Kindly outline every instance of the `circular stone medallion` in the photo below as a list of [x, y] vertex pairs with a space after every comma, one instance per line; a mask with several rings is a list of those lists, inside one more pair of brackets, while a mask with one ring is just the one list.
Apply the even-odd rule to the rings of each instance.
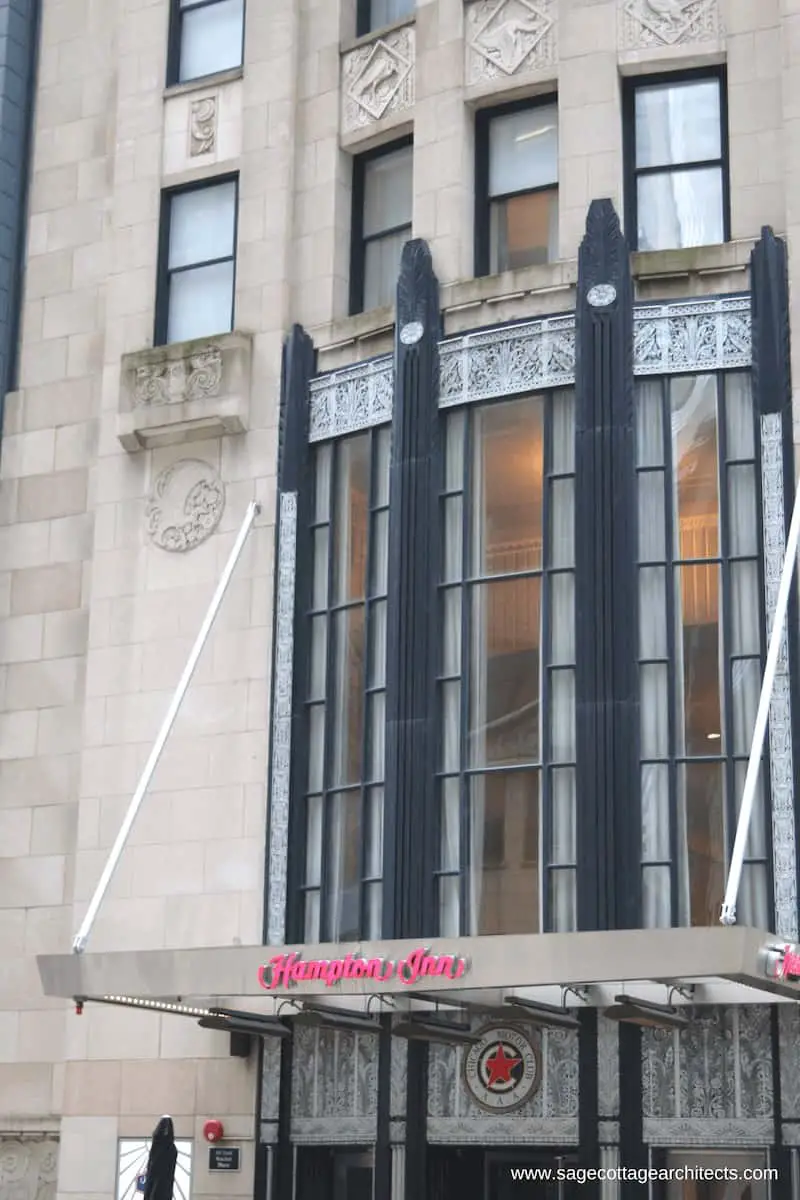
[[403, 345], [413, 345], [420, 341], [424, 333], [424, 328], [421, 322], [409, 322], [401, 328], [400, 335], [400, 340]]
[[481, 1040], [470, 1047], [464, 1058], [464, 1079], [467, 1089], [478, 1104], [488, 1111], [506, 1113], [517, 1109], [527, 1101], [539, 1086], [541, 1072], [538, 1049], [526, 1034], [512, 1026], [492, 1026], [479, 1031]]
[[208, 463], [195, 459], [181, 459], [158, 475], [146, 512], [147, 530], [153, 542], [162, 549], [173, 552], [185, 552], [204, 542], [215, 530], [222, 516], [225, 500], [224, 484], [215, 469]]
[[615, 287], [610, 283], [594, 285], [587, 293], [587, 300], [590, 306], [595, 307], [607, 307], [613, 303], [617, 295]]

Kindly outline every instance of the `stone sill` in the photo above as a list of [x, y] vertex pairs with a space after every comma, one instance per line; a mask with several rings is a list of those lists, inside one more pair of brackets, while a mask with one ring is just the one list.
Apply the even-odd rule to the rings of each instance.
[[128, 452], [245, 432], [248, 427], [252, 339], [250, 334], [234, 332], [214, 337], [146, 349], [122, 356], [121, 385], [117, 427], [117, 438]]
[[751, 253], [756, 243], [756, 239], [742, 239], [722, 244], [675, 250], [634, 252], [631, 256], [632, 275], [638, 280], [672, 279], [694, 275], [722, 274], [743, 269], [749, 267]]
[[403, 28], [415, 24], [416, 14], [414, 13], [401, 19], [354, 38], [343, 40], [340, 44], [340, 54], [344, 55], [354, 49], [361, 47]]
[[163, 98], [166, 99], [223, 85], [243, 78], [244, 72], [243, 66], [239, 66], [168, 86], [163, 90]]

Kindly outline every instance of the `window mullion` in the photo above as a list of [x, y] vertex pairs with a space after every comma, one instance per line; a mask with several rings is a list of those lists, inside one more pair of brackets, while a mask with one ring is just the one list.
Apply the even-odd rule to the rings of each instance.
[[464, 935], [474, 935], [476, 931], [469, 922], [472, 914], [469, 906], [472, 863], [470, 796], [470, 777], [465, 774], [469, 751], [469, 704], [472, 673], [473, 669], [471, 635], [474, 586], [466, 583], [470, 573], [473, 497], [474, 414], [469, 411], [466, 415], [463, 442], [462, 538], [461, 670], [459, 758], [460, 766], [460, 848], [461, 874], [459, 926]]
[[334, 940], [330, 924], [330, 905], [329, 901], [331, 820], [330, 805], [336, 801], [331, 799], [332, 758], [334, 741], [335, 703], [334, 680], [336, 630], [332, 616], [334, 589], [334, 564], [336, 548], [336, 524], [339, 517], [336, 502], [338, 481], [341, 468], [340, 442], [332, 445], [329, 485], [328, 510], [329, 521], [327, 594], [328, 598], [326, 660], [324, 746], [322, 792], [322, 853], [320, 869], [320, 904], [319, 935], [321, 941]]
[[359, 936], [363, 936], [366, 925], [365, 898], [365, 880], [367, 873], [367, 857], [371, 830], [367, 827], [371, 820], [367, 797], [367, 782], [369, 767], [371, 742], [373, 734], [368, 689], [371, 667], [371, 616], [373, 599], [371, 595], [372, 569], [374, 550], [374, 525], [372, 520], [375, 504], [377, 452], [376, 438], [373, 432], [370, 437], [369, 472], [364, 593], [362, 688], [363, 718], [360, 793], [359, 829], [360, 837], [358, 900]]
[[671, 409], [669, 387], [669, 378], [661, 380], [664, 470], [666, 559], [665, 567], [667, 642], [668, 659], [673, 665], [668, 686], [667, 740], [668, 752], [668, 795], [671, 872], [671, 894], [670, 899], [671, 923], [674, 927], [680, 923], [682, 874], [679, 857], [686, 853], [686, 847], [679, 845], [678, 806], [678, 770], [676, 761], [677, 743], [677, 719], [678, 691], [680, 685], [676, 651], [677, 636], [675, 598], [675, 531], [676, 523]]
[[550, 531], [551, 504], [552, 500], [550, 472], [552, 465], [552, 393], [545, 400], [543, 421], [544, 427], [542, 501], [541, 616], [539, 668], [539, 758], [538, 817], [539, 925], [538, 932], [551, 931], [552, 925], [550, 879], [554, 856], [552, 852], [553, 819], [550, 805], [552, 792], [551, 766], [552, 722], [553, 717], [550, 711], [550, 669], [552, 665], [552, 649], [550, 635], [550, 595], [552, 550]]

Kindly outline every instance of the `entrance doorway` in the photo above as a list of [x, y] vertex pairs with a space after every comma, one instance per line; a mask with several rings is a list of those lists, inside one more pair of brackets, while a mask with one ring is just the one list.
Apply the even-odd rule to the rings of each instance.
[[302, 1146], [297, 1148], [295, 1190], [295, 1200], [373, 1200], [374, 1156], [372, 1150], [328, 1147]]
[[[540, 1200], [577, 1200], [578, 1188], [572, 1183], [558, 1180], [556, 1174], [559, 1167], [577, 1166], [577, 1157], [574, 1151], [550, 1150], [543, 1152], [541, 1148], [517, 1149], [428, 1146], [428, 1200], [521, 1200], [522, 1195]], [[525, 1177], [521, 1172], [538, 1172], [538, 1177]]]

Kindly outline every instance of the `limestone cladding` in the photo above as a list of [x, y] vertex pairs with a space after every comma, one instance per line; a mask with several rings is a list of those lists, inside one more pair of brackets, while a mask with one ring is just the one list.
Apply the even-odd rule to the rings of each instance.
[[[81, 1016], [41, 997], [34, 955], [70, 947], [246, 509], [254, 496], [263, 506], [93, 933], [93, 950], [258, 942], [261, 936], [269, 711], [278, 405], [282, 337], [295, 320], [309, 328], [324, 358], [342, 367], [384, 345], [391, 312], [348, 319], [351, 154], [414, 132], [413, 232], [430, 243], [451, 331], [570, 308], [577, 251], [590, 199], [607, 195], [622, 209], [621, 76], [727, 62], [732, 237], [748, 243], [766, 223], [789, 238], [792, 314], [800, 312], [800, 0], [496, 0], [418, 0], [415, 18], [373, 36], [414, 68], [384, 107], [360, 104], [357, 119], [342, 93], [343, 63], [389, 61], [355, 33], [356, 0], [281, 0], [247, 6], [243, 69], [164, 91], [169, 0], [49, 0], [43, 3], [17, 390], [5, 398], [0, 482], [0, 947], [0, 1122], [60, 1136], [57, 1199], [114, 1195], [117, 1138], [145, 1137], [162, 1111], [174, 1114], [178, 1136], [196, 1138], [207, 1115], [250, 1137], [256, 1077], [249, 1063], [229, 1057], [226, 1039], [177, 1018], [95, 1008]], [[117, 436], [124, 359], [153, 347], [161, 190], [234, 172], [239, 178], [236, 328], [252, 347], [242, 428], [128, 451]], [[557, 90], [559, 107], [559, 264], [473, 283], [474, 107]], [[648, 295], [740, 290], [747, 278], [722, 251], [700, 278], [694, 256], [672, 256], [673, 276]], [[154, 499], [191, 507], [190, 528], [161, 515], [148, 521]], [[234, 1188], [246, 1193], [251, 1184], [252, 1144]], [[197, 1194], [214, 1194], [198, 1158]], [[342, 112], [357, 124], [357, 137], [340, 128]], [[794, 339], [795, 378], [800, 380], [800, 338]]]

